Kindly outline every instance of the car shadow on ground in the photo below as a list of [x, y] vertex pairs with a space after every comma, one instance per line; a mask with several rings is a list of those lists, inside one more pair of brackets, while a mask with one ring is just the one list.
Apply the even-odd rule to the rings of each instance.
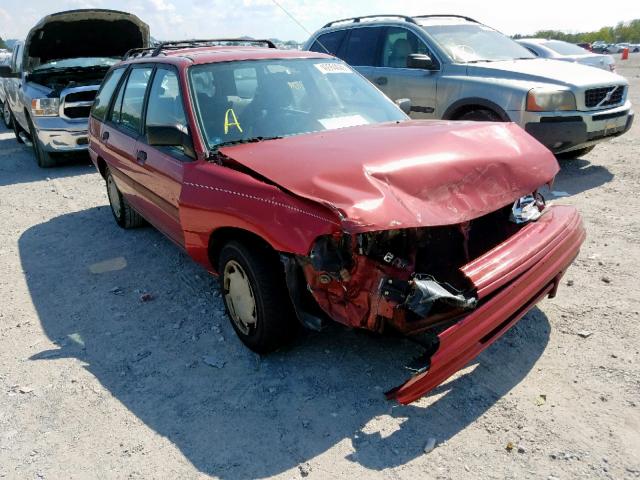
[[554, 182], [552, 190], [558, 192], [565, 192], [572, 196], [601, 186], [613, 180], [614, 176], [606, 167], [594, 164], [583, 158], [571, 160], [559, 160], [560, 170]]
[[56, 157], [59, 162], [57, 166], [45, 169], [38, 167], [31, 147], [17, 142], [11, 131], [5, 129], [3, 125], [0, 129], [0, 187], [17, 184], [43, 180], [47, 178], [53, 179], [95, 173], [95, 169], [88, 168], [91, 164], [88, 154], [60, 155]]
[[[365, 334], [335, 326], [322, 333], [304, 333], [291, 348], [261, 358], [241, 346], [223, 314], [216, 281], [152, 228], [124, 231], [115, 226], [108, 207], [98, 207], [58, 217], [27, 230], [19, 240], [20, 257], [30, 293], [44, 331], [57, 346], [31, 356], [31, 361], [58, 361], [61, 381], [68, 373], [59, 358], [77, 358], [113, 396], [149, 427], [172, 442], [199, 471], [224, 478], [261, 478], [282, 473], [316, 457], [342, 442], [346, 459], [374, 471], [403, 465], [421, 455], [429, 436], [443, 443], [477, 420], [529, 373], [549, 342], [550, 324], [544, 313], [536, 308], [460, 375], [415, 405], [401, 406], [385, 401], [383, 391], [408, 378], [402, 365], [418, 353], [417, 347], [407, 340]], [[394, 423], [394, 431], [380, 431], [381, 417]], [[144, 291], [154, 295], [151, 301], [140, 300]]]

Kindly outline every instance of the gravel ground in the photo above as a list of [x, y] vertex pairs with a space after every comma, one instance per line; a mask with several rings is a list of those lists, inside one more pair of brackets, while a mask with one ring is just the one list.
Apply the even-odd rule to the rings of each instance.
[[[260, 359], [239, 344], [225, 316], [216, 281], [152, 228], [124, 231], [114, 225], [102, 180], [89, 165], [79, 162], [49, 170], [38, 169], [28, 147], [17, 144], [11, 132], [0, 129], [0, 477], [20, 479], [153, 478], [386, 478], [599, 478], [640, 479], [640, 289], [637, 273], [640, 269], [640, 125], [639, 121], [628, 134], [598, 147], [582, 160], [564, 162], [553, 191], [569, 194], [553, 201], [576, 205], [583, 215], [589, 236], [578, 259], [569, 271], [556, 299], [544, 301], [474, 362], [427, 397], [407, 407], [386, 402], [382, 393], [408, 376], [402, 365], [417, 353], [412, 343], [333, 327], [324, 333], [304, 333], [290, 349]], [[632, 81], [631, 100], [640, 106], [640, 54], [619, 65], [619, 71]], [[424, 453], [431, 438], [436, 442], [434, 451]]]

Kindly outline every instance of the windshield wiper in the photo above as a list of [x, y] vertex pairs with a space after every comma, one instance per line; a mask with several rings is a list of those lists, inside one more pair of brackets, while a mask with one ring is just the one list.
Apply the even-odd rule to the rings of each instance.
[[211, 150], [212, 154], [216, 152], [221, 148], [234, 145], [241, 144], [250, 143], [254, 143], [271, 140], [280, 139], [284, 137], [280, 136], [271, 136], [267, 137], [263, 136], [258, 136], [256, 137], [246, 138], [228, 141], [217, 144]]
[[468, 63], [475, 63], [486, 62], [488, 63], [497, 61], [498, 60], [484, 59], [475, 59], [477, 60], [472, 60], [465, 62]]
[[210, 160], [216, 163], [223, 164], [225, 159], [229, 157], [220, 152], [220, 148], [241, 144], [250, 143], [254, 143], [271, 140], [280, 139], [284, 137], [278, 136], [271, 136], [267, 137], [261, 136], [257, 136], [259, 137], [254, 137], [242, 139], [232, 140], [216, 144], [214, 148], [210, 149], [209, 154], [209, 160]]

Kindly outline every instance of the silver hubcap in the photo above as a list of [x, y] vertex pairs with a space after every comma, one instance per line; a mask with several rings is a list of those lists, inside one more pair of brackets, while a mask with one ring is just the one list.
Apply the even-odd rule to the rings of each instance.
[[110, 205], [112, 210], [116, 217], [120, 218], [121, 211], [121, 207], [119, 199], [119, 193], [116, 185], [111, 175], [109, 175], [107, 179], [107, 189]]
[[257, 312], [255, 298], [247, 275], [243, 268], [235, 260], [230, 260], [225, 266], [223, 276], [224, 295], [228, 310], [233, 321], [237, 327], [243, 334], [248, 335], [252, 329], [254, 329], [257, 323]]

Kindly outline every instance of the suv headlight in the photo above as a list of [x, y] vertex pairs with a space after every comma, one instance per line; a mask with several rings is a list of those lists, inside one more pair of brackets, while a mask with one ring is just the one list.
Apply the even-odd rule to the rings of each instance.
[[59, 114], [60, 101], [59, 98], [42, 98], [40, 99], [33, 99], [31, 103], [31, 110], [34, 116], [58, 116]]
[[569, 91], [556, 91], [533, 89], [528, 92], [527, 99], [527, 111], [569, 111], [576, 110], [576, 102], [574, 94]]

